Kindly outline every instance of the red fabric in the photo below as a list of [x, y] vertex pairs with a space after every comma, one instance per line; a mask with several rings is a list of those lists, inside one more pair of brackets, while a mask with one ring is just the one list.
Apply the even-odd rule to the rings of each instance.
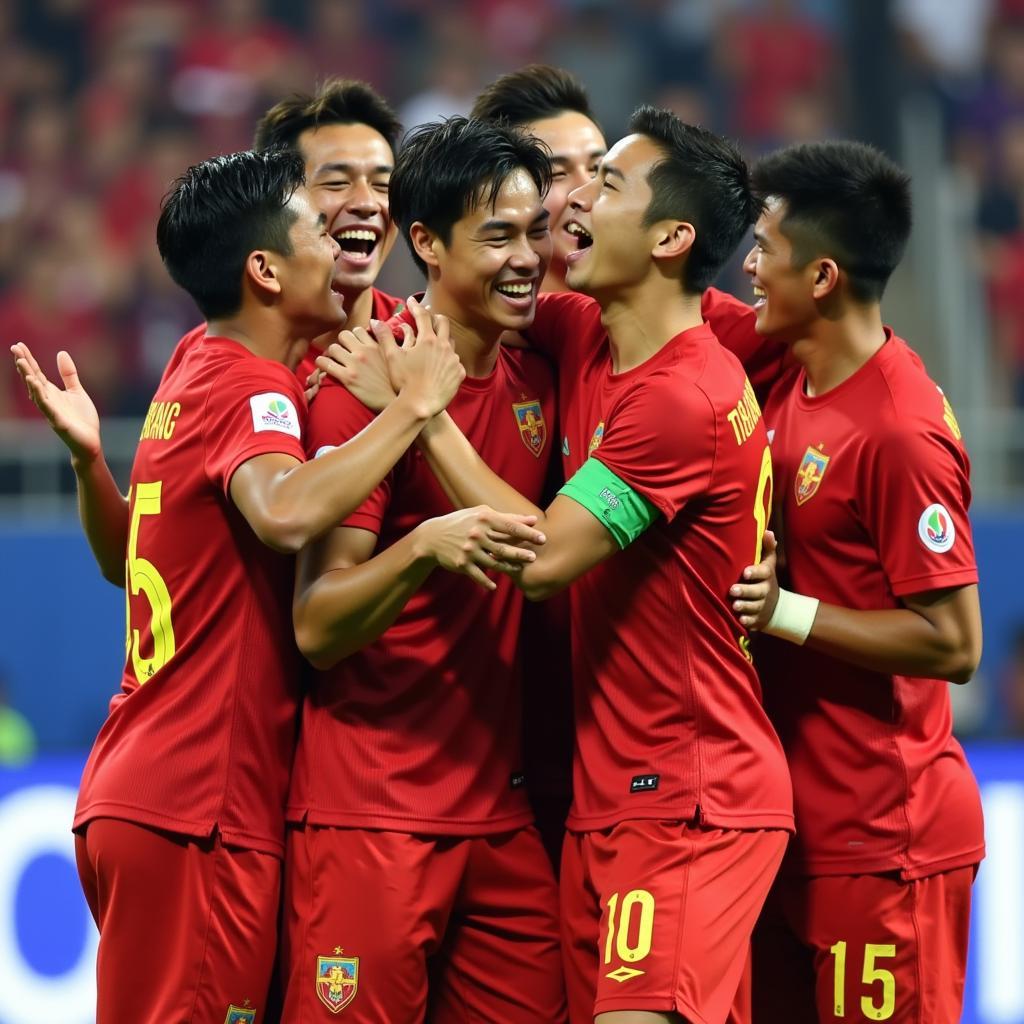
[[[852, 610], [897, 608], [903, 595], [974, 583], [978, 579], [967, 512], [970, 496], [968, 457], [951, 424], [944, 420], [943, 396], [911, 349], [891, 332], [888, 341], [864, 367], [836, 388], [814, 399], [804, 395], [804, 371], [796, 370], [775, 390], [766, 410], [775, 467], [775, 523], [781, 528], [786, 556], [783, 586]], [[786, 868], [809, 875], [897, 871], [910, 878], [978, 862], [984, 853], [981, 808], [977, 785], [952, 731], [947, 683], [871, 672], [810, 649], [766, 638], [757, 656], [769, 712], [784, 744], [792, 773], [797, 833]], [[947, 539], [926, 547], [928, 508], [943, 505]], [[804, 458], [829, 458], [823, 473], [808, 484]]]
[[[436, 570], [380, 639], [316, 678], [313, 697], [306, 702], [289, 803], [289, 818], [318, 824], [470, 835], [504, 831], [525, 825], [532, 819], [523, 787], [517, 645], [523, 598], [509, 579], [497, 576], [497, 590], [487, 595], [465, 576]], [[503, 348], [491, 376], [465, 380], [447, 410], [491, 468], [530, 500], [540, 500], [554, 439], [549, 436], [537, 454], [520, 430], [513, 405], [538, 400], [549, 432], [554, 422], [554, 384], [543, 358], [528, 351]], [[377, 533], [380, 548], [388, 547], [427, 518], [450, 513], [451, 505], [419, 453], [413, 447], [345, 525]], [[325, 445], [340, 445], [364, 428], [374, 416], [343, 388], [327, 382], [312, 404], [307, 442], [311, 455]]]
[[[752, 946], [754, 1019], [761, 1024], [810, 1024], [842, 1017], [836, 1005], [837, 982], [847, 1020], [887, 1020], [892, 1024], [958, 1024], [961, 1018], [967, 954], [973, 867], [967, 867], [907, 882], [885, 875], [831, 876], [807, 879], [781, 878], [776, 881], [755, 932]], [[892, 974], [892, 1013], [885, 1014], [886, 979], [878, 971]], [[894, 956], [876, 954], [867, 965], [868, 945], [894, 947]], [[845, 963], [841, 969], [832, 948], [845, 942]], [[872, 980], [863, 981], [867, 969]]]
[[[279, 429], [257, 429], [251, 396], [279, 394], [292, 403], [289, 428], [298, 433], [306, 410], [296, 377], [282, 365], [255, 356], [234, 341], [208, 337], [185, 354], [175, 371], [162, 380], [150, 410], [181, 405], [176, 419], [165, 419], [157, 437], [141, 440], [131, 475], [132, 533], [137, 555], [126, 596], [139, 659], [155, 659], [137, 679], [134, 650], [128, 653], [121, 692], [100, 732], [84, 772], [75, 821], [76, 830], [96, 817], [115, 817], [195, 836], [210, 836], [216, 826], [228, 843], [278, 854], [283, 853], [283, 805], [293, 750], [299, 691], [299, 669], [291, 625], [292, 561], [264, 546], [229, 499], [229, 485], [234, 470], [246, 460], [265, 453], [285, 453], [302, 462], [304, 455], [299, 437]], [[155, 593], [154, 573], [159, 574], [170, 600], [170, 629], [152, 628], [157, 609], [165, 604]], [[159, 498], [140, 499], [140, 488], [159, 483]], [[160, 668], [160, 658], [173, 646], [173, 653]]]
[[[632, 544], [576, 581], [571, 589], [577, 748], [569, 829], [601, 829], [630, 818], [694, 819], [723, 828], [792, 828], [788, 774], [781, 746], [763, 710], [758, 679], [741, 645], [747, 639], [726, 601], [729, 588], [756, 553], [755, 495], [768, 439], [760, 420], [741, 444], [727, 418], [744, 394], [746, 378], [736, 359], [718, 344], [706, 324], [681, 334], [639, 367], [613, 375], [609, 346], [596, 302], [572, 294], [540, 296], [531, 336], [550, 349], [559, 338], [560, 415], [564, 437], [563, 466], [567, 480], [588, 459], [588, 451], [655, 506], [662, 515]], [[635, 789], [636, 778], [657, 775], [656, 786]]]
[[630, 1010], [677, 1012], [688, 1021], [716, 1024], [724, 1021], [745, 973], [751, 934], [783, 854], [788, 834], [782, 831], [729, 831], [696, 828], [670, 821], [626, 821], [605, 832], [569, 833], [565, 842], [561, 878], [563, 949], [572, 1024], [589, 1024], [597, 1013]]
[[284, 919], [284, 959], [288, 972], [284, 1021], [328, 1020], [329, 1014], [315, 988], [318, 957], [337, 955], [358, 959], [357, 992], [341, 1012], [347, 1024], [421, 1024], [430, 992], [430, 1020], [436, 1024], [463, 1024], [468, 1020], [523, 1024], [560, 1024], [566, 1019], [558, 934], [556, 885], [536, 831], [531, 828], [480, 838], [426, 837], [397, 832], [308, 827], [289, 829]]
[[225, 1021], [231, 1006], [255, 1011], [261, 1021], [273, 966], [277, 931], [281, 864], [279, 858], [257, 851], [235, 849], [222, 844], [220, 838], [194, 839], [112, 819], [95, 819], [75, 841], [79, 874], [87, 900], [101, 933], [97, 963], [97, 1024], [165, 1024], [170, 1021], [199, 1024]]

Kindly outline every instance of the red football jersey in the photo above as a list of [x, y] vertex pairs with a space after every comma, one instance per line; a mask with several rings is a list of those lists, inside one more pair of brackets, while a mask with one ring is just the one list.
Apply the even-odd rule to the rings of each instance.
[[595, 830], [637, 817], [688, 820], [723, 828], [792, 828], [790, 784], [783, 751], [763, 709], [758, 678], [746, 652], [747, 636], [731, 611], [727, 591], [753, 557], [767, 516], [771, 478], [766, 431], [743, 369], [705, 324], [680, 334], [640, 366], [615, 374], [597, 303], [581, 295], [542, 295], [530, 337], [546, 349], [558, 349], [563, 463], [568, 481], [592, 455], [660, 512], [649, 528], [622, 550], [578, 579], [571, 588], [577, 739], [570, 829]]
[[[524, 599], [508, 578], [496, 575], [497, 591], [487, 594], [467, 577], [437, 569], [410, 600], [396, 621], [378, 640], [317, 677], [305, 706], [288, 811], [289, 818], [318, 824], [448, 834], [478, 835], [518, 828], [532, 820], [525, 796], [520, 747], [520, 698], [516, 647]], [[540, 500], [554, 439], [547, 434], [554, 419], [554, 383], [544, 358], [526, 350], [502, 348], [494, 371], [487, 378], [466, 378], [447, 410], [491, 468], [534, 502]], [[426, 519], [450, 512], [453, 508], [418, 450], [413, 447], [344, 526], [368, 530], [379, 537], [378, 549], [386, 548]], [[344, 389], [328, 382], [311, 405], [307, 446], [310, 453], [343, 443], [363, 429], [374, 416]]]
[[[839, 386], [816, 398], [807, 396], [803, 369], [792, 370], [771, 397], [766, 411], [775, 465], [775, 521], [786, 546], [783, 585], [831, 604], [859, 610], [898, 608], [903, 595], [974, 583], [978, 580], [967, 510], [970, 498], [969, 463], [951, 407], [914, 352], [887, 330], [887, 341], [869, 362]], [[952, 730], [948, 683], [869, 671], [807, 648], [765, 637], [757, 661], [765, 686], [767, 707], [782, 739], [791, 766], [798, 833], [786, 868], [813, 875], [867, 873], [898, 870], [908, 879], [978, 862], [983, 855], [982, 817], [977, 785]]]
[[227, 843], [277, 854], [283, 853], [283, 810], [294, 745], [299, 697], [299, 665], [291, 622], [292, 560], [263, 546], [228, 496], [233, 471], [256, 455], [279, 452], [304, 460], [301, 434], [305, 412], [302, 388], [286, 366], [255, 356], [240, 344], [226, 338], [208, 337], [190, 347], [160, 385], [143, 426], [130, 483], [130, 530], [126, 563], [127, 655], [120, 699], [114, 701], [85, 768], [75, 820], [76, 829], [96, 817], [114, 817], [190, 835], [209, 836], [217, 827]]

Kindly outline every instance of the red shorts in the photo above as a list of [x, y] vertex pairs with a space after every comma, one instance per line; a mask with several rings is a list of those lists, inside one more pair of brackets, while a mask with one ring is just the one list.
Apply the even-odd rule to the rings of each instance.
[[204, 1024], [262, 1024], [264, 1003], [273, 968], [280, 889], [280, 861], [270, 854], [222, 846], [219, 839], [197, 839], [114, 819], [93, 819], [75, 840], [78, 869], [85, 896], [101, 933], [97, 964], [97, 1024], [166, 1024], [171, 1021]]
[[506, 1024], [561, 1024], [566, 1015], [558, 935], [556, 886], [548, 859], [534, 828], [479, 838], [424, 836], [393, 832], [309, 826], [288, 829], [286, 862], [283, 958], [287, 971], [284, 1019], [292, 1024], [332, 1021], [344, 1009], [344, 1024], [421, 1024], [428, 1010], [431, 1023], [482, 1021]]
[[895, 1024], [955, 1024], [960, 1021], [966, 965], [971, 889], [975, 868], [970, 866], [907, 882], [892, 874], [778, 879], [755, 931], [753, 946], [753, 1001], [757, 1024], [815, 1024], [840, 1018], [850, 1022], [883, 1020]]
[[678, 822], [631, 820], [602, 832], [568, 833], [563, 852], [561, 887], [563, 950], [572, 1024], [590, 1024], [597, 1013], [619, 1010], [677, 1011], [693, 1024], [722, 1024], [731, 1007], [747, 963], [750, 935], [783, 855], [789, 834], [780, 830], [740, 831], [697, 828]]

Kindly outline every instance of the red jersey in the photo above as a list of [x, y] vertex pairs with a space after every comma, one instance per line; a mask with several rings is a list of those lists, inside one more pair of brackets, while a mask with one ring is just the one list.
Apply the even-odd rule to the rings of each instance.
[[[317, 677], [306, 705], [288, 809], [289, 818], [317, 824], [440, 834], [480, 835], [519, 828], [532, 820], [523, 785], [517, 645], [523, 598], [508, 577], [496, 576], [497, 590], [487, 594], [467, 577], [437, 569], [423, 584], [382, 637]], [[547, 432], [554, 419], [554, 382], [544, 358], [527, 350], [501, 348], [494, 371], [486, 378], [466, 378], [447, 410], [491, 468], [530, 500], [540, 501], [553, 440]], [[450, 512], [453, 508], [417, 448], [411, 448], [365, 503], [343, 525], [376, 533], [379, 550], [391, 545], [425, 520]], [[345, 389], [329, 381], [312, 402], [307, 444], [310, 453], [341, 444], [362, 430], [374, 416]]]
[[[707, 324], [681, 333], [640, 366], [615, 374], [598, 304], [582, 295], [541, 296], [530, 339], [559, 353], [560, 409], [567, 494], [577, 500], [572, 475], [594, 459], [652, 506], [653, 523], [622, 550], [575, 581], [571, 589], [577, 739], [570, 829], [601, 830], [627, 819], [656, 818], [693, 821], [722, 828], [792, 828], [790, 785], [783, 751], [763, 709], [759, 681], [746, 651], [748, 637], [731, 611], [727, 591], [754, 556], [766, 518], [771, 476], [766, 433], [749, 383], [738, 361], [719, 344]], [[604, 491], [598, 496], [617, 509], [619, 498]]]
[[[868, 363], [837, 387], [818, 397], [806, 396], [804, 370], [793, 369], [772, 396], [766, 410], [775, 467], [775, 514], [786, 547], [783, 585], [831, 604], [858, 610], [898, 608], [901, 596], [978, 582], [969, 521], [969, 462], [952, 409], [913, 351], [887, 330], [887, 341]], [[785, 747], [791, 768], [798, 833], [786, 868], [810, 875], [869, 873], [898, 870], [909, 879], [979, 862], [983, 854], [982, 816], [977, 785], [952, 730], [948, 683], [872, 672], [810, 649], [766, 637], [757, 654], [769, 711]]]
[[96, 817], [113, 817], [195, 836], [209, 836], [218, 828], [225, 842], [278, 855], [283, 852], [283, 809], [293, 752], [299, 697], [299, 664], [291, 625], [292, 560], [264, 546], [231, 500], [228, 489], [235, 469], [254, 456], [278, 452], [305, 459], [300, 437], [306, 410], [301, 388], [286, 366], [255, 356], [232, 339], [207, 337], [191, 346], [160, 384], [143, 427], [129, 485], [130, 525], [127, 559], [128, 650], [120, 697], [114, 701], [85, 768], [74, 825], [77, 829]]

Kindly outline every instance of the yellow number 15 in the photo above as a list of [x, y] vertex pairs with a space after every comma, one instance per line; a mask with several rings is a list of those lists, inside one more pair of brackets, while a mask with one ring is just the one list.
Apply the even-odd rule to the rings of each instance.
[[[175, 654], [175, 640], [172, 619], [172, 601], [165, 582], [153, 564], [138, 555], [138, 535], [142, 516], [160, 515], [162, 481], [148, 483], [138, 483], [134, 488], [134, 500], [130, 489], [129, 494], [131, 513], [126, 569], [127, 635], [126, 647], [130, 652], [136, 678], [141, 685], [152, 678]], [[153, 643], [153, 656], [148, 658], [140, 653], [140, 631], [132, 626], [131, 605], [127, 598], [127, 594], [137, 595], [141, 592], [146, 597], [151, 609], [151, 631]]]

